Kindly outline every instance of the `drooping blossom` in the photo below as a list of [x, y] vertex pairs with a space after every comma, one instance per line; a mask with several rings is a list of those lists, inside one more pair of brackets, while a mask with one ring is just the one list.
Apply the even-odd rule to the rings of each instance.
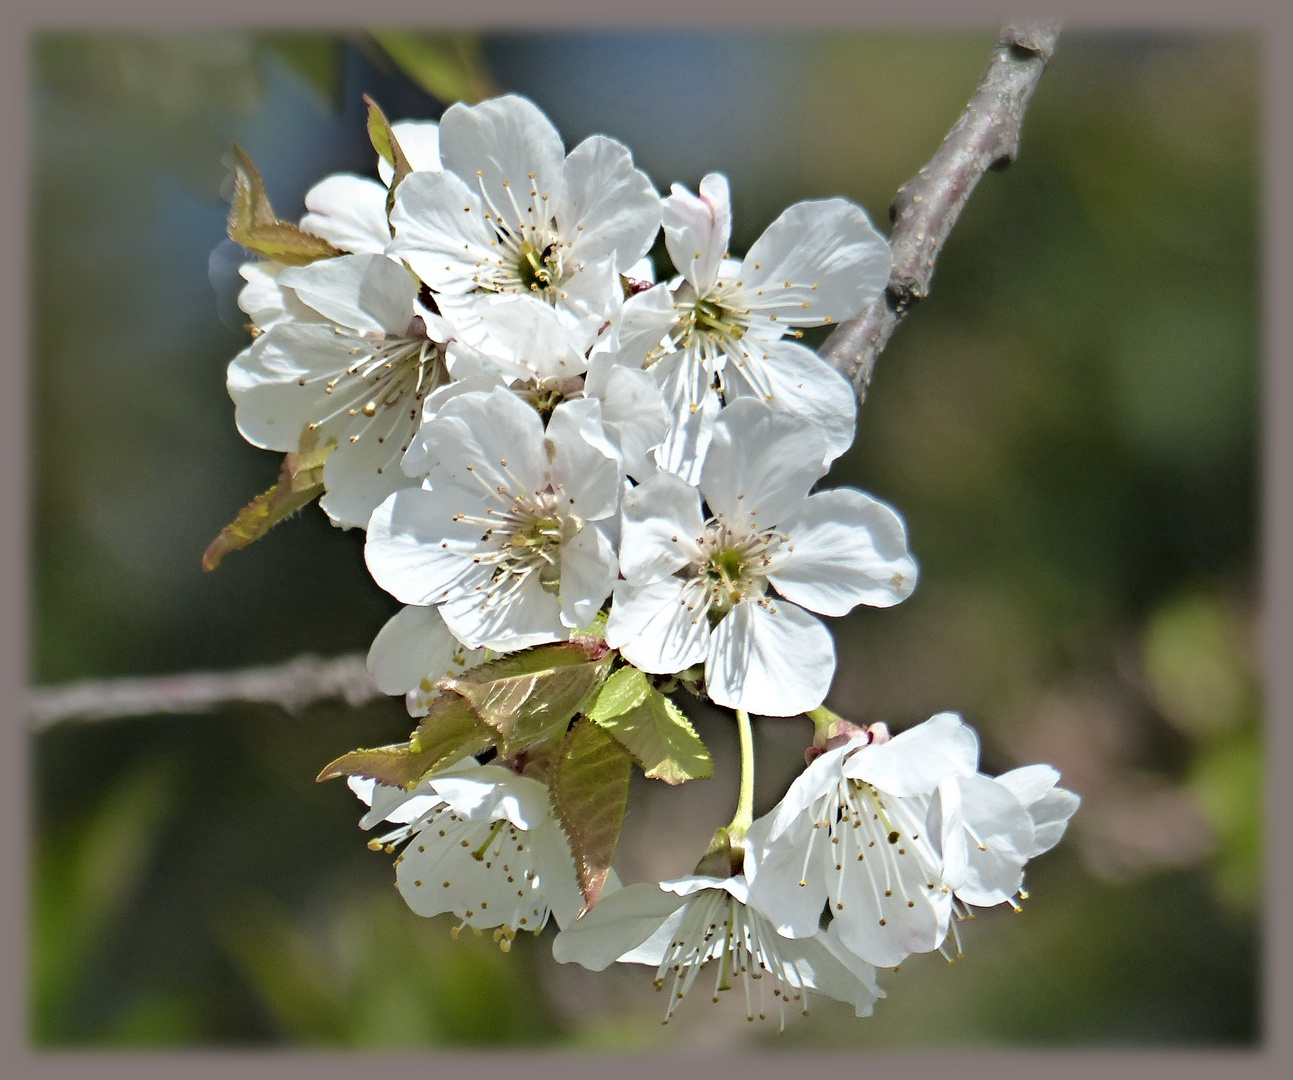
[[756, 853], [758, 870], [752, 881], [751, 902], [768, 915], [781, 933], [797, 938], [817, 934], [824, 907], [831, 913], [828, 935], [847, 951], [879, 967], [897, 966], [907, 955], [939, 948], [947, 932], [952, 903], [951, 888], [944, 881], [939, 846], [925, 823], [929, 797], [947, 777], [972, 777], [977, 769], [977, 735], [953, 713], [941, 713], [885, 742], [869, 743], [865, 738], [853, 739], [818, 756], [793, 783], [780, 803], [750, 829], [745, 842]]
[[421, 780], [411, 791], [352, 777], [350, 788], [372, 808], [360, 822], [367, 829], [384, 819], [398, 827], [370, 842], [370, 847], [392, 851], [403, 845], [395, 863], [397, 888], [412, 910], [425, 917], [453, 911], [463, 925], [479, 929], [498, 928], [494, 937], [506, 951], [516, 931], [540, 931], [551, 913], [561, 927], [571, 924], [583, 905], [568, 841], [552, 814], [545, 785], [496, 765], [480, 765], [471, 759]]
[[552, 945], [554, 958], [563, 963], [575, 962], [599, 972], [615, 961], [656, 966], [655, 987], [669, 993], [665, 1019], [667, 1023], [689, 990], [707, 971], [713, 974], [713, 1000], [739, 980], [744, 990], [748, 1019], [765, 1018], [770, 1005], [779, 1012], [783, 1029], [787, 1006], [807, 1015], [809, 991], [850, 1003], [859, 1017], [870, 1015], [875, 1001], [885, 993], [876, 985], [875, 968], [835, 949], [823, 934], [794, 940], [779, 935], [766, 917], [747, 904], [749, 888], [745, 877], [692, 876], [653, 884], [637, 884], [604, 893], [598, 904], [560, 932]]

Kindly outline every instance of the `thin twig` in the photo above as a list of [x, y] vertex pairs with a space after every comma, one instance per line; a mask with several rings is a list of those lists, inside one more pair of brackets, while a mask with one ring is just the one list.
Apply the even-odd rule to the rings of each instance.
[[[935, 260], [973, 187], [988, 169], [1003, 167], [1015, 159], [1022, 116], [1055, 45], [1059, 25], [1041, 22], [1006, 25], [975, 95], [930, 162], [896, 194], [891, 210], [894, 226], [889, 240], [896, 258], [887, 291], [858, 318], [838, 325], [819, 353], [853, 383], [860, 401], [864, 398], [876, 360], [897, 325], [916, 302], [927, 294]], [[275, 703], [291, 713], [326, 699], [342, 698], [353, 707], [383, 695], [367, 672], [363, 655], [353, 654], [326, 661], [306, 655], [280, 665], [220, 673], [189, 673], [166, 676], [85, 681], [61, 687], [35, 688], [30, 695], [30, 728], [38, 731], [65, 720], [87, 721], [165, 713], [200, 713], [238, 702]]]
[[41, 730], [65, 720], [90, 721], [165, 713], [206, 713], [232, 703], [263, 703], [277, 705], [291, 713], [326, 699], [340, 698], [353, 707], [384, 695], [367, 671], [364, 654], [357, 653], [326, 660], [308, 654], [282, 664], [224, 672], [202, 672], [146, 677], [128, 677], [84, 681], [57, 687], [37, 687], [30, 694], [28, 712], [31, 730]]
[[889, 211], [893, 228], [889, 239], [895, 261], [886, 291], [857, 318], [841, 323], [823, 343], [819, 354], [852, 383], [860, 403], [865, 397], [878, 356], [913, 305], [928, 294], [935, 261], [971, 192], [988, 169], [1002, 169], [1016, 158], [1023, 115], [1054, 48], [1059, 31], [1058, 22], [1023, 22], [1006, 25], [976, 92], [932, 159], [897, 192]]

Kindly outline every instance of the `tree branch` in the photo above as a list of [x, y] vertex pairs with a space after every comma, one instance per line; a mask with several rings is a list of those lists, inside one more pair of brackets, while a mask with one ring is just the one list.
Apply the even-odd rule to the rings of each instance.
[[898, 325], [915, 303], [927, 295], [936, 258], [971, 192], [988, 169], [1002, 169], [1016, 158], [1022, 117], [1055, 46], [1060, 24], [1040, 21], [1005, 25], [993, 56], [977, 90], [931, 160], [911, 180], [898, 189], [890, 209], [894, 263], [887, 290], [858, 317], [840, 324], [822, 345], [819, 354], [852, 383], [860, 403], [864, 399], [877, 358]]
[[[1058, 38], [1058, 23], [1033, 22], [1005, 25], [993, 57], [971, 101], [930, 162], [896, 193], [890, 213], [894, 226], [889, 240], [896, 259], [886, 292], [857, 318], [838, 325], [819, 352], [854, 385], [859, 401], [864, 398], [875, 363], [897, 325], [915, 303], [928, 294], [935, 259], [975, 185], [989, 168], [1002, 168], [1015, 159], [1022, 117]], [[189, 673], [165, 676], [92, 680], [59, 687], [35, 688], [30, 695], [30, 729], [38, 731], [65, 720], [88, 721], [163, 713], [200, 713], [233, 703], [268, 703], [294, 712], [319, 701], [340, 697], [353, 707], [383, 695], [367, 671], [363, 654], [351, 654], [329, 660], [304, 655], [284, 664], [223, 673]]]
[[90, 721], [165, 713], [207, 713], [230, 703], [264, 703], [277, 705], [293, 713], [313, 703], [341, 697], [348, 705], [357, 706], [384, 695], [367, 671], [364, 654], [354, 653], [326, 661], [307, 654], [283, 664], [231, 671], [88, 680], [59, 687], [34, 688], [29, 699], [29, 727], [36, 732], [65, 720]]

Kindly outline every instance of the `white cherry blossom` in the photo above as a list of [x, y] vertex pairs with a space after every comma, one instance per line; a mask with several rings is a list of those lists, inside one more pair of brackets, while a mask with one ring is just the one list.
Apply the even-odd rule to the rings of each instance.
[[540, 414], [508, 390], [498, 389], [462, 394], [448, 401], [419, 433], [428, 472], [422, 487], [397, 491], [373, 513], [364, 556], [376, 582], [406, 604], [437, 605], [454, 637], [472, 647], [512, 650], [567, 638], [570, 630], [590, 623], [611, 591], [618, 570], [608, 530], [613, 527], [624, 477], [615, 452], [602, 431], [599, 404], [593, 400], [564, 402], [555, 408], [545, 430]]
[[703, 662], [707, 693], [716, 703], [765, 715], [789, 716], [818, 706], [826, 695], [835, 666], [834, 648], [829, 631], [810, 611], [839, 617], [860, 603], [885, 607], [903, 600], [914, 588], [917, 568], [907, 550], [903, 522], [890, 507], [860, 492], [842, 488], [808, 496], [809, 487], [825, 472], [823, 438], [815, 428], [758, 400], [742, 399], [727, 407], [718, 419], [698, 490], [670, 473], [657, 474], [624, 496], [619, 566], [625, 580], [616, 585], [606, 638], [629, 662], [649, 673], [675, 673]]
[[847, 381], [809, 349], [785, 336], [797, 328], [825, 325], [855, 316], [885, 288], [891, 268], [891, 250], [860, 208], [840, 198], [796, 203], [775, 220], [739, 262], [725, 256], [732, 228], [728, 180], [718, 173], [702, 179], [697, 197], [677, 183], [664, 201], [663, 220], [667, 248], [683, 279], [672, 288], [661, 285], [626, 300], [619, 318], [620, 363], [653, 369], [671, 411], [671, 430], [657, 457], [660, 466], [695, 484], [719, 404], [750, 396], [809, 420], [826, 435], [826, 461], [839, 456], [852, 443], [857, 402]]
[[660, 202], [651, 182], [634, 164], [625, 146], [605, 136], [591, 136], [566, 155], [560, 136], [546, 116], [528, 99], [508, 94], [473, 106], [454, 104], [442, 115], [439, 132], [443, 171], [412, 173], [397, 189], [390, 220], [395, 235], [386, 252], [407, 262], [427, 285], [443, 295], [442, 303], [474, 345], [469, 314], [455, 297], [469, 300], [483, 292], [518, 292], [543, 298], [572, 322], [596, 332], [622, 300], [619, 269], [637, 264], [651, 247], [660, 224]]
[[833, 916], [826, 933], [842, 948], [877, 967], [897, 966], [908, 954], [938, 949], [947, 933], [952, 904], [951, 887], [945, 883], [938, 844], [925, 823], [929, 797], [947, 777], [973, 777], [977, 768], [978, 737], [956, 714], [942, 713], [882, 744], [856, 738], [817, 757], [793, 783], [782, 801], [746, 833], [747, 857], [755, 859], [758, 871], [752, 875], [751, 903], [767, 914], [780, 933], [796, 938], [817, 934], [824, 906]]
[[367, 829], [384, 819], [399, 826], [369, 843], [371, 848], [392, 851], [404, 845], [395, 862], [397, 888], [412, 910], [425, 917], [453, 911], [463, 925], [479, 929], [497, 927], [495, 939], [505, 951], [518, 930], [540, 931], [552, 913], [560, 926], [570, 925], [584, 906], [569, 845], [551, 810], [545, 785], [496, 765], [480, 765], [471, 759], [421, 780], [411, 791], [352, 777], [350, 787], [371, 809], [360, 822]]
[[871, 1015], [874, 1002], [885, 995], [876, 984], [875, 968], [836, 948], [822, 935], [793, 940], [779, 935], [766, 917], [747, 903], [749, 887], [744, 876], [726, 878], [691, 876], [657, 884], [637, 884], [604, 894], [598, 904], [560, 932], [552, 945], [554, 958], [563, 963], [576, 962], [597, 972], [617, 961], [656, 966], [656, 990], [669, 990], [666, 1023], [706, 968], [714, 973], [713, 1001], [739, 978], [743, 986], [749, 1020], [766, 1017], [769, 988], [784, 1029], [787, 1005], [808, 1014], [808, 990], [853, 1004], [858, 1017]]
[[274, 280], [293, 305], [307, 309], [307, 318], [286, 317], [271, 327], [230, 363], [227, 380], [241, 434], [256, 446], [286, 452], [298, 451], [304, 442], [321, 447], [332, 441], [337, 445], [324, 466], [325, 493], [319, 504], [338, 525], [365, 527], [373, 509], [394, 491], [415, 483], [399, 466], [421, 421], [423, 398], [451, 379], [450, 369], [467, 375], [479, 373], [470, 356], [458, 361], [446, 343], [451, 336], [449, 325], [417, 303], [418, 284], [404, 267], [380, 254], [355, 254], [280, 270]]

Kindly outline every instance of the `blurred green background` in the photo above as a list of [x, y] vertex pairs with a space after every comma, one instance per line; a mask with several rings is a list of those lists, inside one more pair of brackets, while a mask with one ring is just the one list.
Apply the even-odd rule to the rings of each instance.
[[[1063, 843], [1031, 866], [1023, 915], [996, 908], [961, 928], [968, 956], [950, 969], [937, 955], [909, 959], [869, 1021], [825, 999], [786, 1029], [745, 1023], [743, 999], [712, 1006], [698, 990], [666, 1028], [646, 968], [591, 974], [550, 960], [551, 930], [502, 956], [488, 938], [449, 940], [450, 919], [417, 919], [395, 894], [389, 857], [367, 851], [349, 791], [312, 778], [337, 753], [406, 736], [402, 702], [312, 708], [299, 716], [247, 705], [213, 715], [62, 724], [31, 739], [30, 1035], [35, 1046], [597, 1047], [781, 1047], [1254, 1045], [1260, 1036], [1262, 734], [1259, 676], [1259, 49], [1255, 35], [1066, 32], [1026, 118], [1018, 163], [981, 183], [947, 245], [925, 300], [880, 359], [854, 447], [831, 476], [890, 500], [904, 513], [923, 580], [907, 603], [834, 622], [841, 660], [829, 705], [852, 718], [903, 728], [948, 708], [981, 731], [985, 769], [1048, 760], [1085, 801]], [[228, 668], [365, 649], [395, 605], [365, 574], [361, 535], [334, 530], [314, 507], [206, 575], [198, 562], [209, 540], [276, 475], [279, 459], [240, 440], [224, 385], [225, 364], [245, 343], [223, 231], [231, 140], [252, 154], [280, 216], [296, 218], [306, 188], [332, 170], [373, 172], [360, 95], [372, 93], [392, 119], [437, 117], [446, 99], [504, 89], [531, 95], [573, 145], [595, 131], [623, 139], [662, 191], [719, 169], [731, 178], [738, 253], [791, 201], [845, 194], [886, 228], [889, 197], [932, 153], [972, 92], [996, 38], [993, 29], [966, 33], [341, 35], [45, 33], [32, 38], [32, 682]], [[671, 789], [637, 776], [617, 866], [626, 882], [687, 873], [735, 802], [735, 733], [726, 719], [694, 708], [722, 778]], [[803, 719], [756, 722], [760, 810], [770, 807], [800, 766], [812, 727]]]

